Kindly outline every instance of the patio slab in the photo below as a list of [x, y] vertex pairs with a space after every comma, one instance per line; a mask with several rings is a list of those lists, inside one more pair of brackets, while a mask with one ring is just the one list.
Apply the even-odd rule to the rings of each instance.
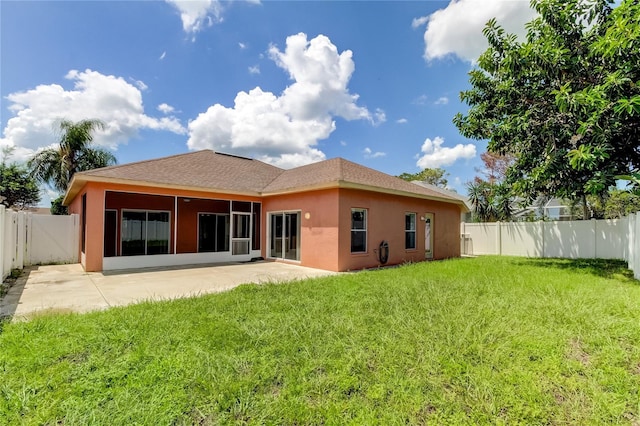
[[246, 283], [280, 283], [300, 279], [336, 274], [333, 272], [284, 263], [264, 261], [266, 262], [222, 264], [201, 266], [197, 265], [175, 268], [151, 268], [136, 270], [96, 272], [85, 273], [80, 264], [36, 266], [25, 268], [25, 272], [10, 289], [8, 293], [0, 302], [0, 316], [12, 315], [15, 320], [25, 319], [40, 311], [73, 312], [86, 312], [105, 309], [114, 306], [121, 306], [148, 300], [165, 300], [225, 291]]

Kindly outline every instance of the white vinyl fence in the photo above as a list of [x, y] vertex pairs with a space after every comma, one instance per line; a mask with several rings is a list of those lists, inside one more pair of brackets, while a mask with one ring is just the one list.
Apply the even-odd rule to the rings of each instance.
[[20, 269], [29, 265], [59, 263], [78, 263], [79, 231], [79, 224], [78, 215], [62, 216], [36, 215], [29, 212], [15, 212], [0, 205], [0, 275], [2, 279], [6, 278], [10, 273], [12, 269]]
[[529, 222], [461, 223], [461, 253], [469, 255], [507, 255], [533, 257], [621, 259], [627, 261], [630, 269], [634, 271], [635, 277], [640, 279], [640, 212], [621, 219], [608, 220]]

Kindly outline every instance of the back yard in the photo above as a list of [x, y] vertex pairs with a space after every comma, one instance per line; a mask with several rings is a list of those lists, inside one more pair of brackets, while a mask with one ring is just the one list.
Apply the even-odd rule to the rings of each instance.
[[640, 424], [640, 285], [621, 262], [485, 257], [416, 264], [392, 269], [356, 273], [279, 285], [243, 286], [226, 293], [168, 302], [146, 303], [96, 313], [40, 316], [27, 323], [4, 323], [0, 338], [0, 418], [10, 424], [217, 424], [221, 423], [316, 424], [384, 424], [463, 423], [592, 424], [613, 423]]

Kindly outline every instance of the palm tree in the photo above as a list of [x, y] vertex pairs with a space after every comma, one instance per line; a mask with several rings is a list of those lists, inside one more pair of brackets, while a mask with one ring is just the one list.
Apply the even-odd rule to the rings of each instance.
[[512, 205], [513, 201], [511, 194], [507, 186], [500, 184], [491, 183], [478, 179], [467, 184], [468, 197], [473, 209], [474, 216], [477, 221], [484, 222], [493, 222], [498, 220], [505, 221], [511, 220], [513, 213], [513, 209]]
[[48, 183], [57, 190], [65, 192], [73, 176], [77, 172], [108, 166], [117, 163], [115, 156], [109, 151], [99, 148], [93, 148], [89, 146], [93, 140], [93, 131], [105, 129], [105, 123], [96, 119], [88, 119], [75, 122], [64, 120], [58, 122], [60, 137], [58, 147], [46, 149], [37, 153], [28, 163], [34, 177], [44, 183]]

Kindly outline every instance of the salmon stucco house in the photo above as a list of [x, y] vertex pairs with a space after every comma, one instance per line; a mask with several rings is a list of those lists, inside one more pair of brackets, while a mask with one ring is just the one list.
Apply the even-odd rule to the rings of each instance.
[[288, 170], [284, 170], [256, 160], [204, 150], [196, 152], [92, 170], [75, 174], [63, 202], [72, 213], [79, 214], [81, 226], [80, 259], [86, 271], [92, 271], [252, 260], [256, 258], [292, 262], [305, 266], [335, 271], [343, 271], [432, 259], [460, 256], [459, 229], [461, 211], [467, 211], [462, 201], [340, 158], [332, 159]]

